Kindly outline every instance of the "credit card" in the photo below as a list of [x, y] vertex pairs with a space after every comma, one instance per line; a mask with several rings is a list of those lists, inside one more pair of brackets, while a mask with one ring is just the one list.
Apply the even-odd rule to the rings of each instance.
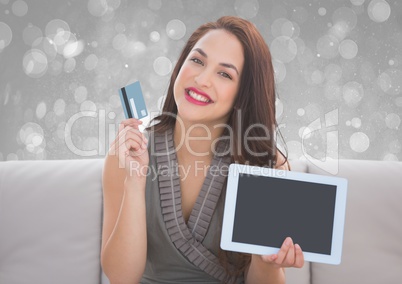
[[126, 118], [133, 118], [140, 119], [146, 117], [148, 114], [145, 103], [139, 80], [133, 83], [124, 87], [119, 90], [120, 99], [123, 106], [124, 112]]

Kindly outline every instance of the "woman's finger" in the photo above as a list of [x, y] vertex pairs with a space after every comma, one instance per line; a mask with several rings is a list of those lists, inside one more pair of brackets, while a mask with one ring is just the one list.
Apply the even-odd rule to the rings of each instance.
[[142, 133], [138, 130], [134, 129], [130, 127], [126, 127], [125, 131], [122, 132], [120, 136], [119, 147], [122, 147], [121, 152], [124, 152], [125, 154], [129, 151], [139, 152], [137, 153], [132, 153], [131, 152], [132, 156], [137, 156], [143, 154], [145, 150], [146, 152], [147, 146], [147, 142], [148, 142], [143, 133]]
[[293, 247], [293, 242], [291, 238], [289, 237], [287, 237], [283, 243], [280, 249], [280, 250], [277, 255], [278, 255], [277, 259], [274, 261], [279, 265], [281, 265], [284, 261], [289, 250], [292, 245]]
[[141, 120], [139, 120], [134, 118], [130, 118], [125, 120], [124, 119], [121, 123], [125, 125], [123, 126], [131, 126], [135, 128], [139, 128], [137, 127], [143, 123]]
[[303, 267], [304, 265], [304, 256], [301, 248], [300, 245], [296, 244], [295, 245], [295, 258], [294, 267], [299, 268]]
[[286, 266], [293, 266], [295, 261], [295, 249], [293, 243], [292, 244], [289, 249], [285, 259], [284, 264]]

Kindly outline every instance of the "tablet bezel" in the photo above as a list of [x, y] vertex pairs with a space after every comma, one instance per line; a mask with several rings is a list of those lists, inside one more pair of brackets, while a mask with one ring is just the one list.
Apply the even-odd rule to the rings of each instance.
[[304, 251], [304, 257], [305, 261], [316, 262], [331, 264], [340, 264], [342, 251], [346, 205], [347, 189], [347, 180], [344, 178], [306, 173], [280, 170], [270, 168], [260, 167], [238, 164], [231, 164], [229, 168], [225, 204], [223, 219], [221, 241], [221, 249], [254, 254], [265, 255], [274, 254], [279, 251], [279, 247], [273, 247], [234, 242], [232, 240], [239, 179], [239, 174], [248, 174], [258, 176], [273, 177], [283, 179], [316, 183], [336, 186], [335, 206], [333, 228], [331, 251], [330, 255]]

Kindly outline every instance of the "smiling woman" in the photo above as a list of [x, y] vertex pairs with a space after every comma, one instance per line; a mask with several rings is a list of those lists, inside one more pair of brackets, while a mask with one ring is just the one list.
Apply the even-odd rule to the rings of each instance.
[[147, 129], [148, 139], [139, 130], [140, 121], [135, 119], [126, 120], [121, 123], [117, 137], [111, 147], [105, 162], [103, 182], [104, 194], [104, 215], [102, 253], [102, 264], [105, 272], [112, 282], [169, 283], [285, 283], [283, 267], [302, 267], [304, 263], [302, 249], [289, 238], [283, 239], [283, 244], [278, 254], [262, 256], [222, 251], [219, 246], [228, 167], [229, 163], [245, 163], [253, 165], [287, 169], [287, 158], [277, 149], [276, 133], [274, 73], [269, 50], [261, 35], [252, 23], [238, 17], [222, 17], [218, 21], [204, 24], [193, 33], [185, 46], [173, 71], [162, 112]]
[[178, 111], [178, 117], [187, 125], [190, 123], [202, 123], [212, 127], [218, 124], [225, 123], [234, 103], [240, 83], [240, 76], [244, 61], [243, 49], [239, 41], [235, 36], [223, 30], [215, 30], [209, 32], [197, 42], [193, 49], [188, 55], [182, 66], [174, 85], [174, 96]]

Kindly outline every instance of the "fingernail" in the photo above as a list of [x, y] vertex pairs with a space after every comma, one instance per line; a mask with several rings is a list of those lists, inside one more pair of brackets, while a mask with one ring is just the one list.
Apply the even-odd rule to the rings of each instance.
[[285, 244], [286, 242], [286, 245], [290, 246], [292, 243], [292, 239], [289, 237], [287, 238]]

